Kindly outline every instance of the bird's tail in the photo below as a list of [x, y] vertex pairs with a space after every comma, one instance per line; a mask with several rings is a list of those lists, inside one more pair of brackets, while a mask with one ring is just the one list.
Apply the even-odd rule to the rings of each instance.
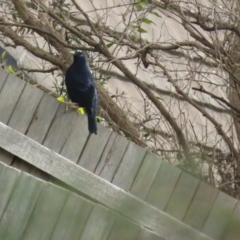
[[93, 133], [97, 134], [97, 123], [96, 116], [92, 114], [90, 115], [89, 113], [88, 118], [88, 126], [89, 132], [92, 134]]

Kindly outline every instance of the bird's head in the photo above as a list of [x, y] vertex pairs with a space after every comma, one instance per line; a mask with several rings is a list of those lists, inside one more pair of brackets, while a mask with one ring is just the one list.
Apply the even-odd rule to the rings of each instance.
[[74, 58], [74, 62], [78, 62], [76, 63], [80, 64], [78, 63], [83, 64], [87, 64], [87, 59], [86, 55], [82, 52], [75, 51], [71, 51], [71, 54], [72, 52]]

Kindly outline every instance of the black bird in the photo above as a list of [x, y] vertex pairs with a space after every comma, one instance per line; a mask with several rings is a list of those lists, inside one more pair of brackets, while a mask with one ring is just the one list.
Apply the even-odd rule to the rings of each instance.
[[88, 116], [88, 126], [89, 132], [97, 134], [97, 124], [96, 117], [98, 105], [98, 97], [96, 88], [94, 80], [89, 67], [87, 58], [84, 53], [75, 51], [77, 52], [73, 52], [74, 60], [71, 66], [67, 69], [65, 77], [65, 81], [68, 95], [72, 102], [77, 103], [81, 107], [85, 108]]

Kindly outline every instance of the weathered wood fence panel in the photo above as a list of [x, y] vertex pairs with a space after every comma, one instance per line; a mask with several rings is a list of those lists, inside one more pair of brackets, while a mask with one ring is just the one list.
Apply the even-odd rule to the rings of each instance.
[[[139, 225], [151, 230], [158, 235], [171, 240], [182, 240], [193, 239], [198, 240], [211, 239], [194, 229], [178, 221], [161, 211], [142, 201], [121, 189], [100, 178], [88, 171], [80, 167], [51, 150], [1, 123], [0, 124], [0, 147], [29, 163], [33, 165], [77, 190], [81, 195], [97, 202], [118, 213]], [[49, 200], [44, 202], [42, 212], [46, 212], [44, 207], [47, 202], [51, 202], [51, 198], [49, 196]], [[63, 199], [59, 202], [57, 199], [55, 204], [58, 203], [62, 206], [64, 201]], [[51, 223], [55, 221], [55, 219], [51, 219]], [[59, 211], [53, 209], [57, 213]], [[46, 192], [43, 196], [47, 195]]]
[[25, 240], [29, 239], [36, 240], [80, 240], [87, 240], [91, 239], [98, 240], [111, 240], [123, 239], [134, 240], [146, 235], [145, 240], [164, 240], [164, 239], [150, 231], [110, 210], [103, 206], [88, 200], [62, 188], [41, 180], [0, 163], [0, 189], [5, 191], [1, 192], [0, 219], [0, 240]]
[[[218, 240], [224, 233], [224, 228], [233, 230], [233, 227], [228, 226], [230, 221], [236, 222], [236, 206], [237, 202], [231, 197], [220, 194], [219, 191], [174, 167], [162, 160], [148, 153], [134, 144], [99, 124], [99, 132], [97, 136], [88, 134], [87, 125], [87, 120], [85, 116], [78, 116], [75, 111], [70, 110], [65, 113], [65, 105], [58, 102], [52, 97], [33, 86], [26, 83], [13, 75], [8, 75], [4, 70], [0, 69], [0, 121], [11, 126], [18, 131], [51, 149], [72, 161], [75, 167], [79, 165], [101, 177], [138, 197], [148, 203], [193, 227], [199, 231], [203, 231]], [[48, 180], [50, 176], [45, 168], [41, 167], [33, 162], [30, 164], [21, 160], [17, 154], [0, 149], [0, 161], [44, 179]], [[219, 222], [219, 229], [215, 229], [215, 222], [218, 217], [218, 209], [225, 209], [224, 214], [225, 218]], [[7, 138], [10, 143], [12, 141], [3, 135], [2, 137]], [[231, 216], [233, 209], [235, 209], [233, 215]], [[238, 232], [238, 227], [234, 229]]]

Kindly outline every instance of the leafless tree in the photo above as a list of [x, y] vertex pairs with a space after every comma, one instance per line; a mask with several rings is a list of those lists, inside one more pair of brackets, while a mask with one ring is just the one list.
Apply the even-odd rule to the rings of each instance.
[[[70, 49], [87, 51], [96, 81], [102, 109], [101, 113], [107, 121], [109, 126], [141, 146], [147, 147], [157, 154], [202, 177], [207, 181], [236, 197], [240, 197], [240, 163], [239, 150], [240, 127], [239, 120], [240, 108], [238, 103], [240, 99], [239, 90], [240, 85], [239, 52], [240, 22], [239, 18], [240, 2], [236, 0], [177, 1], [173, 0], [97, 1], [89, 0], [84, 6], [77, 0], [7, 0], [1, 2], [0, 26], [1, 42], [8, 46], [14, 47], [21, 46], [43, 61], [41, 70], [23, 66], [23, 71], [49, 73], [61, 80], [71, 61]], [[133, 99], [129, 89], [138, 92], [138, 101]], [[113, 90], [114, 82], [130, 88], [122, 90], [120, 85]], [[204, 175], [201, 170], [207, 164], [208, 174]], [[115, 16], [119, 21], [111, 22]]]

